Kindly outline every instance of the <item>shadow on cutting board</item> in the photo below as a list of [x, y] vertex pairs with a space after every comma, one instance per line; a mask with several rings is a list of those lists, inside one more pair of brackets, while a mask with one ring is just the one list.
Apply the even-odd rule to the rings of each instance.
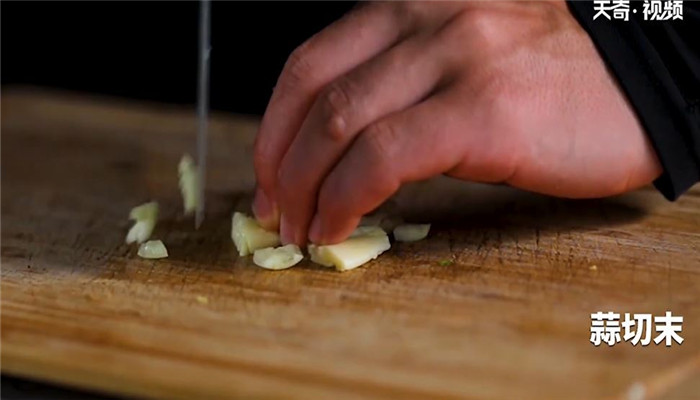
[[[534, 237], [541, 234], [611, 229], [643, 218], [655, 202], [648, 200], [661, 196], [641, 196], [637, 193], [612, 198], [575, 200], [550, 197], [522, 191], [508, 187], [468, 183], [442, 177], [433, 180], [407, 185], [377, 211], [390, 215], [401, 215], [407, 222], [432, 223], [431, 237], [449, 231], [450, 235], [464, 237], [476, 237], [488, 231], [498, 231], [504, 240], [490, 244], [496, 246]], [[223, 253], [230, 253], [231, 261], [235, 260], [235, 250], [230, 238], [230, 219], [234, 210], [250, 213], [251, 193], [212, 193], [208, 198], [210, 202], [207, 219], [198, 231], [191, 230], [191, 221], [162, 221], [162, 227], [168, 227], [165, 234], [172, 249], [169, 259], [186, 262], [205, 263], [221, 258]]]
[[127, 399], [124, 397], [117, 397], [85, 391], [64, 386], [54, 385], [46, 382], [36, 381], [6, 375], [2, 375], [0, 382], [2, 389], [2, 399], [9, 400], [108, 400]]

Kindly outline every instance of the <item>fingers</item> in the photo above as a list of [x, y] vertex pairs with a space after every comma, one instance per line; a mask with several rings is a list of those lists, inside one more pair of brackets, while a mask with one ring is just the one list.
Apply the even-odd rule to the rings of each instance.
[[413, 105], [433, 91], [443, 75], [442, 49], [438, 43], [429, 43], [429, 38], [415, 36], [383, 54], [376, 57], [328, 85], [316, 100], [302, 126], [289, 148], [280, 166], [278, 178], [278, 201], [282, 212], [281, 233], [283, 242], [303, 244], [307, 238], [308, 226], [315, 210], [318, 190], [323, 180], [360, 131], [380, 118]]
[[310, 39], [292, 53], [284, 67], [264, 116], [256, 139], [254, 159], [258, 188], [253, 208], [256, 215], [262, 224], [268, 228], [275, 228], [277, 223], [275, 215], [277, 210], [275, 189], [279, 165], [289, 145], [298, 131], [319, 90], [336, 78], [389, 47], [399, 39], [405, 29], [388, 7], [372, 4], [355, 10]]
[[443, 92], [405, 111], [394, 114], [371, 125], [360, 134], [344, 156], [324, 181], [319, 193], [317, 211], [310, 228], [309, 239], [315, 243], [334, 243], [345, 239], [357, 225], [361, 216], [373, 210], [393, 194], [402, 183], [424, 179], [440, 174], [453, 168], [461, 161], [464, 146], [469, 136], [467, 118], [454, 111], [459, 109], [454, 95], [450, 92]]

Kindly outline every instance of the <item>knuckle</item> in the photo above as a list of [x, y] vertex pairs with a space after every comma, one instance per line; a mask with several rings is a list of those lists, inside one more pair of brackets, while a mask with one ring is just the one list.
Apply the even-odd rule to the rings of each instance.
[[467, 8], [458, 14], [437, 33], [438, 39], [450, 43], [462, 43], [470, 44], [474, 47], [479, 49], [482, 54], [489, 54], [492, 48], [503, 34], [503, 27], [498, 24], [496, 20], [497, 17], [490, 12], [479, 8]]
[[399, 140], [398, 133], [393, 123], [384, 121], [380, 121], [373, 124], [368, 127], [363, 136], [368, 156], [376, 163], [380, 165], [387, 164], [385, 160], [391, 158]]
[[310, 42], [307, 41], [295, 49], [288, 58], [284, 66], [280, 79], [279, 85], [281, 90], [297, 90], [304, 85], [307, 80], [313, 78], [313, 67], [310, 61], [309, 53], [310, 55]]
[[345, 141], [348, 135], [347, 124], [353, 113], [356, 102], [354, 99], [357, 91], [348, 79], [339, 79], [326, 88], [320, 97], [320, 106], [324, 121], [324, 133], [328, 135], [333, 141]]
[[472, 9], [468, 9], [459, 14], [456, 20], [458, 24], [468, 28], [472, 34], [478, 34], [480, 38], [488, 38], [498, 34], [501, 29], [499, 29], [498, 18], [494, 11], [487, 9], [476, 8]]

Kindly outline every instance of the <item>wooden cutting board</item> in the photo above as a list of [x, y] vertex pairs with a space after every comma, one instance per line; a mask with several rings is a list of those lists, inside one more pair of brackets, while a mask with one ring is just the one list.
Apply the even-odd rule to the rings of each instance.
[[[636, 381], [646, 385], [647, 393], [670, 399], [698, 398], [700, 389], [700, 186], [671, 204], [650, 188], [612, 199], [568, 201], [533, 195], [502, 187], [473, 185], [445, 179], [409, 185], [394, 199], [405, 217], [435, 222], [430, 238], [420, 243], [396, 244], [383, 257], [355, 271], [341, 273], [304, 262], [291, 270], [272, 272], [255, 267], [250, 258], [238, 258], [229, 236], [232, 210], [246, 207], [254, 181], [250, 160], [257, 119], [218, 113], [212, 122], [207, 218], [200, 231], [182, 213], [176, 170], [180, 155], [194, 150], [194, 109], [20, 88], [2, 92], [2, 372], [123, 394], [159, 398], [333, 398], [590, 399], [623, 396]], [[662, 314], [667, 310], [684, 317], [682, 345], [636, 347], [627, 342], [596, 347], [590, 343], [591, 313], [598, 311]], [[135, 247], [123, 244], [130, 208], [152, 198], [161, 202], [161, 219], [154, 236], [166, 242], [172, 257], [154, 262], [137, 258]]]

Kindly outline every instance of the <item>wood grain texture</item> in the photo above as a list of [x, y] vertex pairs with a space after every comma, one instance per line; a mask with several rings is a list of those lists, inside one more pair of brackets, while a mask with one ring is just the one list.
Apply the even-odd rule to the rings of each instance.
[[[212, 122], [207, 216], [202, 229], [194, 232], [192, 220], [182, 217], [176, 170], [180, 155], [194, 150], [194, 109], [25, 89], [3, 90], [2, 108], [2, 371], [124, 394], [158, 398], [334, 398], [586, 399], [619, 397], [636, 381], [646, 382], [660, 398], [697, 399], [700, 386], [700, 186], [671, 204], [650, 188], [606, 200], [559, 200], [499, 187], [466, 184], [445, 178], [407, 186], [395, 198], [399, 211], [409, 218], [436, 222], [427, 241], [398, 244], [379, 259], [353, 272], [340, 273], [304, 262], [289, 270], [274, 272], [255, 267], [250, 258], [238, 258], [229, 235], [231, 211], [246, 206], [254, 183], [251, 156], [257, 119], [216, 113]], [[589, 343], [591, 312], [602, 311], [661, 314], [668, 309], [684, 317], [682, 345], [637, 347], [625, 343], [597, 348]], [[161, 219], [153, 236], [166, 242], [171, 257], [154, 261], [138, 259], [135, 247], [123, 244], [129, 209], [151, 198], [161, 202]]]

